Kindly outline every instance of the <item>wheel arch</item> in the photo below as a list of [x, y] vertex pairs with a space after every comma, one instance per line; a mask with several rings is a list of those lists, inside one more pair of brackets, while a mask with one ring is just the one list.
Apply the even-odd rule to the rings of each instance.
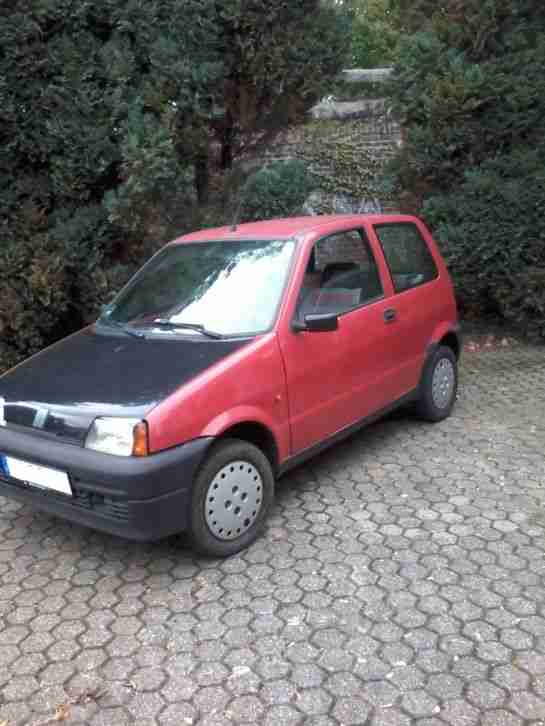
[[279, 468], [279, 455], [277, 443], [273, 433], [263, 424], [256, 421], [244, 421], [233, 425], [221, 433], [217, 438], [219, 441], [230, 438], [242, 440], [252, 444], [261, 450], [265, 455], [269, 461], [276, 476]]
[[459, 360], [462, 352], [462, 340], [459, 326], [453, 327], [441, 326], [436, 332], [427, 349], [428, 356], [433, 353], [434, 353], [437, 348], [443, 346], [450, 348], [453, 352], [457, 360]]
[[281, 451], [278, 439], [271, 423], [266, 421], [253, 410], [245, 410], [227, 415], [223, 415], [216, 421], [211, 423], [201, 435], [206, 436], [212, 436], [218, 441], [229, 439], [239, 439], [252, 444], [261, 450], [268, 459], [275, 475], [278, 473], [281, 459]]
[[459, 360], [461, 353], [461, 343], [459, 335], [453, 331], [451, 331], [444, 335], [441, 339], [438, 344], [440, 346], [450, 347], [455, 355], [457, 360]]

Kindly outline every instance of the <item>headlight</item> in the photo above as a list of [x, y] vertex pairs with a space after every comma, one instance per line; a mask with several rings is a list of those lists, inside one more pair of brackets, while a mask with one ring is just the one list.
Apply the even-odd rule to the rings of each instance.
[[139, 419], [125, 418], [96, 418], [93, 423], [87, 435], [85, 442], [85, 447], [94, 450], [118, 456], [146, 456], [148, 452], [148, 435], [147, 424]]

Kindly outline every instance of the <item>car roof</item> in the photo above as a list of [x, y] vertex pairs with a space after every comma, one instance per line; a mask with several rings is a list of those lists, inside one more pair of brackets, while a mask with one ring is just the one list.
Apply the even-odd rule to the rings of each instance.
[[234, 230], [229, 226], [201, 230], [185, 235], [174, 240], [175, 243], [202, 241], [216, 241], [246, 239], [287, 239], [304, 234], [334, 232], [337, 228], [346, 229], [352, 227], [360, 226], [365, 223], [378, 224], [415, 221], [415, 217], [404, 215], [382, 214], [360, 214], [356, 215], [328, 215], [295, 217], [240, 224]]

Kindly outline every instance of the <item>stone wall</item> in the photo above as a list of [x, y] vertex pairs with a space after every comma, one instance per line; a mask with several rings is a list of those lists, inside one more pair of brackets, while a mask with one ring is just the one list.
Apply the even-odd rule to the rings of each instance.
[[[397, 201], [386, 193], [382, 186], [382, 172], [386, 163], [397, 152], [402, 140], [400, 127], [384, 98], [366, 98], [340, 101], [330, 98], [325, 99], [312, 109], [306, 123], [287, 129], [267, 148], [258, 155], [246, 158], [245, 163], [246, 168], [259, 167], [274, 161], [297, 159], [306, 161], [317, 187], [305, 205], [305, 213], [341, 213], [379, 211], [398, 211]], [[388, 75], [388, 69], [376, 69], [372, 72], [356, 70], [345, 72], [345, 83], [371, 80], [365, 74], [381, 73], [381, 80]]]

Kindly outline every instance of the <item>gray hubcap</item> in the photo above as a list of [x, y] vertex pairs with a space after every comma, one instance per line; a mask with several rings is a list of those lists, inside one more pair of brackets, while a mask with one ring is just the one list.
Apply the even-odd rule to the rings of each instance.
[[446, 408], [450, 403], [453, 395], [455, 384], [455, 370], [451, 361], [447, 358], [443, 358], [438, 361], [434, 371], [432, 383], [432, 395], [434, 404], [437, 408], [442, 409]]
[[205, 503], [205, 517], [207, 525], [214, 536], [221, 540], [233, 540], [240, 536], [252, 526], [260, 512], [262, 506], [263, 490], [263, 484], [261, 476], [254, 465], [246, 461], [233, 461], [221, 469], [213, 479], [207, 491]]

